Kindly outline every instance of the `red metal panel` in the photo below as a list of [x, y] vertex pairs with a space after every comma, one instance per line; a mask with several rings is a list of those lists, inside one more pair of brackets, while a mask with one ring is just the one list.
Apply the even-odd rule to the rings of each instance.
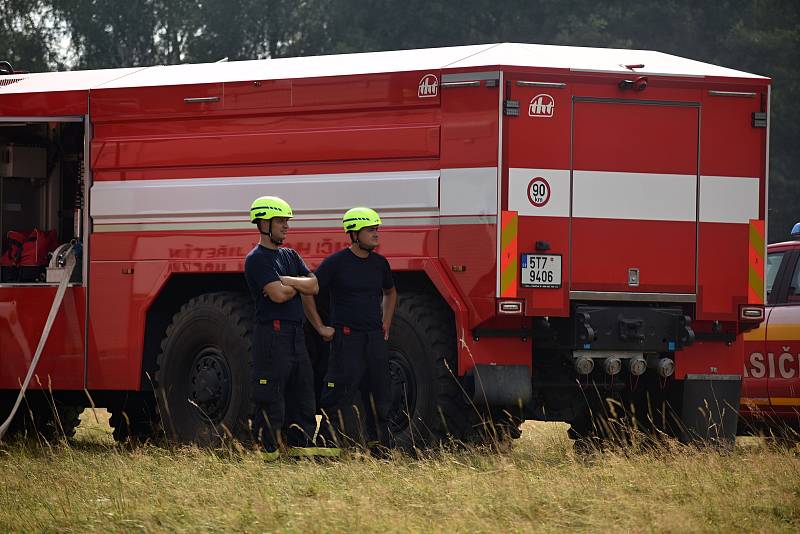
[[[94, 262], [167, 260], [174, 265], [182, 266], [179, 271], [203, 272], [205, 263], [230, 265], [229, 272], [243, 272], [243, 258], [259, 240], [257, 232], [248, 229], [239, 231], [223, 230], [174, 231], [92, 233], [92, 257]], [[398, 227], [383, 227], [378, 251], [391, 259], [436, 257], [438, 246], [438, 233], [436, 227], [420, 226]], [[344, 233], [335, 228], [321, 229], [291, 229], [285, 245], [296, 249], [311, 267], [333, 252], [349, 246], [350, 242]]]
[[225, 97], [224, 110], [256, 110], [291, 107], [292, 103], [292, 80], [267, 80], [257, 81], [229, 82], [224, 83], [224, 93]]
[[[128, 88], [120, 89], [94, 89], [91, 94], [93, 120], [102, 121], [113, 120], [118, 121], [157, 115], [173, 115], [194, 116], [199, 113], [207, 113], [224, 110], [223, 83], [206, 84]], [[216, 98], [216, 101], [186, 103], [186, 98]]]
[[[695, 293], [695, 222], [627, 221], [607, 219], [574, 219], [573, 224], [572, 290]], [[641, 280], [638, 287], [628, 287], [628, 268], [639, 268]]]
[[[437, 168], [439, 111], [434, 107], [369, 110], [318, 113], [303, 111], [286, 114], [222, 116], [205, 113], [193, 117], [165, 116], [157, 120], [99, 121], [94, 122], [93, 154], [100, 157], [93, 169], [95, 181], [261, 175], [304, 174], [432, 169]], [[392, 155], [405, 158], [399, 161], [390, 159]]]
[[[565, 83], [570, 75], [553, 75], [534, 73], [517, 73], [510, 75], [511, 97], [520, 103], [520, 116], [505, 119], [504, 150], [504, 168], [553, 169], [565, 170], [570, 168], [570, 144], [572, 83], [560, 88], [554, 87], [548, 88], [518, 85], [518, 82], [534, 82]], [[563, 216], [519, 216], [518, 253], [535, 253], [535, 242], [540, 241], [548, 243], [551, 248], [546, 252], [562, 255], [562, 272], [563, 282], [560, 288], [529, 288], [519, 287], [519, 296], [526, 299], [525, 314], [529, 316], [569, 316], [568, 277], [570, 261], [569, 238], [569, 219], [566, 212]], [[546, 101], [553, 103], [552, 116], [532, 114], [531, 107]], [[502, 203], [504, 209], [508, 209], [509, 195], [522, 195], [522, 191], [509, 192], [508, 175], [506, 171], [503, 182]], [[569, 199], [569, 189], [562, 191]]]
[[690, 346], [675, 353], [675, 378], [680, 380], [685, 378], [687, 374], [722, 374], [741, 375], [744, 363], [744, 342], [740, 335], [731, 345], [721, 342], [711, 342], [697, 341]]
[[93, 142], [93, 167], [98, 170], [126, 168], [175, 167], [177, 154], [191, 155], [193, 166], [215, 166], [235, 163], [245, 165], [271, 163], [358, 160], [386, 158], [394, 159], [437, 157], [439, 148], [439, 126], [406, 126], [400, 127], [351, 129], [311, 130], [304, 131], [205, 136], [177, 137], [155, 139], [151, 138]]
[[440, 92], [423, 98], [418, 97], [418, 88], [422, 78], [428, 75], [431, 71], [412, 71], [410, 72], [388, 73], [350, 76], [295, 79], [292, 83], [292, 104], [295, 109], [372, 109], [380, 107], [412, 106], [417, 107], [439, 106]]
[[442, 101], [442, 145], [441, 168], [467, 168], [496, 166], [498, 157], [498, 98], [497, 89], [482, 87], [444, 88], [445, 96]]
[[748, 225], [724, 223], [699, 223], [699, 241], [700, 259], [698, 267], [698, 287], [697, 320], [737, 320], [739, 304], [747, 304], [748, 286]]
[[[440, 162], [442, 168], [461, 168], [496, 167], [498, 163], [498, 139], [499, 129], [498, 89], [487, 87], [482, 83], [480, 87], [455, 87], [442, 89], [445, 93], [442, 99], [442, 144]], [[473, 327], [495, 315], [495, 304], [497, 265], [497, 224], [451, 224], [447, 223], [441, 226], [439, 256], [453, 283], [465, 297], [470, 316], [469, 327]], [[474, 209], [465, 203], [463, 214], [474, 214]], [[446, 194], [459, 194], [451, 189]]]
[[692, 175], [697, 173], [698, 131], [698, 112], [696, 108], [668, 106], [580, 102], [575, 105], [573, 144], [573, 169], [578, 170], [633, 172], [667, 174], [685, 174]]
[[296, 163], [292, 162], [273, 164], [231, 165], [192, 167], [185, 164], [175, 168], [156, 168], [127, 170], [113, 169], [97, 171], [93, 177], [95, 182], [102, 181], [201, 178], [218, 178], [222, 176], [276, 176], [336, 173], [383, 172], [430, 170], [439, 169], [436, 159], [411, 159], [398, 162], [390, 160], [384, 161], [365, 160], [361, 161], [319, 162]]
[[[465, 345], [460, 352], [459, 361], [459, 373], [463, 374], [473, 369], [476, 364], [520, 365], [531, 366], [532, 343], [531, 338], [524, 339], [518, 338], [485, 338], [477, 341], [466, 331], [464, 338], [459, 340], [459, 345]], [[516, 324], [507, 323], [500, 326], [506, 328], [521, 328], [521, 321], [517, 319]]]
[[[727, 86], [711, 86], [716, 90], [758, 93], [756, 97], [703, 96], [701, 132], [701, 154], [700, 167], [702, 176], [760, 177], [759, 217], [763, 220], [765, 207], [766, 129], [751, 127], [752, 113], [764, 109], [765, 90], [757, 87], [735, 87]], [[748, 225], [732, 223], [700, 223], [699, 233], [698, 282], [699, 289], [697, 315], [701, 319], [737, 320], [738, 305], [747, 303], [748, 263]]]
[[546, 241], [550, 246], [547, 254], [560, 254], [562, 258], [562, 287], [557, 289], [539, 288], [520, 288], [519, 296], [526, 298], [525, 314], [529, 316], [542, 316], [565, 317], [570, 315], [569, 300], [568, 274], [570, 270], [569, 239], [569, 219], [564, 217], [520, 217], [519, 228], [520, 240], [518, 245], [520, 254], [525, 253], [536, 253], [535, 246], [536, 241]]
[[[571, 117], [571, 100], [572, 94], [571, 85], [561, 88], [547, 88], [516, 85], [518, 81], [557, 82], [565, 82], [565, 76], [551, 76], [531, 73], [526, 76], [519, 74], [511, 79], [511, 97], [520, 103], [520, 116], [506, 119], [507, 138], [503, 142], [507, 167], [550, 169], [568, 169], [570, 158], [569, 147]], [[530, 115], [530, 108], [541, 94], [552, 98], [553, 108], [552, 117]]]
[[139, 390], [141, 370], [146, 310], [167, 279], [169, 265], [166, 261], [158, 262], [103, 262], [92, 261], [90, 272], [89, 337], [88, 349], [87, 388], [94, 390]]
[[0, 116], [24, 116], [28, 117], [45, 116], [82, 116], [88, 113], [88, 91], [61, 91], [34, 93], [3, 94], [0, 100]]
[[[57, 289], [54, 285], [0, 286], [0, 388], [18, 389], [26, 374], [35, 352]], [[84, 352], [85, 290], [81, 287], [71, 287], [67, 290], [36, 371], [36, 376], [29, 386], [34, 389], [82, 389], [84, 385]]]
[[766, 153], [764, 149], [766, 129], [752, 127], [752, 112], [767, 111], [762, 99], [766, 100], [766, 90], [754, 87], [736, 87], [724, 86], [725, 91], [756, 92], [756, 97], [733, 97], [704, 95], [702, 102], [701, 143], [701, 159], [700, 164], [701, 174], [707, 176], [727, 176], [762, 177], [764, 173]]
[[461, 224], [443, 226], [440, 231], [440, 256], [449, 272], [451, 279], [467, 299], [467, 306], [470, 311], [470, 328], [475, 326], [495, 315], [496, 263], [496, 224]]
[[[369, 109], [399, 107], [439, 107], [439, 94], [426, 98], [418, 98], [417, 91], [420, 80], [425, 73], [417, 72], [405, 72], [354, 76], [329, 77], [289, 80], [261, 80], [164, 86], [98, 89], [92, 91], [92, 113], [99, 121], [120, 120], [159, 116], [191, 116], [199, 112], [222, 116], [233, 111], [290, 111], [294, 113], [313, 110], [338, 110], [355, 109], [363, 111]], [[217, 97], [219, 101], [203, 103], [187, 103], [183, 99]]]

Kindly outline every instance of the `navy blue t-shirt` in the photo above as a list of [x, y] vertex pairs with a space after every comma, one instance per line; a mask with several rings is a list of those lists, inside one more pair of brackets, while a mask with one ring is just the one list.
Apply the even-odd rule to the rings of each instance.
[[330, 323], [334, 326], [346, 326], [355, 330], [380, 330], [382, 326], [382, 304], [383, 290], [393, 288], [394, 284], [390, 266], [386, 258], [372, 251], [366, 258], [358, 257], [347, 247], [331, 255], [324, 260], [315, 272], [321, 290], [330, 290]]
[[255, 304], [255, 314], [256, 320], [263, 323], [275, 320], [284, 320], [301, 322], [305, 318], [301, 299], [299, 294], [284, 303], [276, 303], [263, 294], [263, 287], [269, 283], [279, 280], [279, 276], [289, 276], [300, 277], [307, 276], [310, 272], [304, 262], [295, 250], [281, 247], [276, 250], [269, 249], [259, 244], [254, 247], [246, 257], [244, 271], [249, 290]]

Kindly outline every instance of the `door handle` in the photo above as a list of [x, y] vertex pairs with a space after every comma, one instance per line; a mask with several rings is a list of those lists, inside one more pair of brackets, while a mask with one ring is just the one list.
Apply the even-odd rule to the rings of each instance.
[[184, 104], [201, 103], [209, 103], [218, 102], [221, 98], [217, 96], [211, 96], [209, 97], [190, 97], [184, 98]]

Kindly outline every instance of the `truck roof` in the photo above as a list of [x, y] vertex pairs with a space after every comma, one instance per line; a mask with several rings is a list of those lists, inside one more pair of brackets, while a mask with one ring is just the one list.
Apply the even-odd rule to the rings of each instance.
[[625, 66], [644, 65], [634, 71], [639, 75], [737, 79], [765, 82], [770, 78], [654, 51], [513, 43], [490, 44], [362, 53], [163, 66], [22, 74], [0, 77], [0, 94], [87, 90], [91, 89], [160, 86], [277, 79], [291, 79], [413, 71], [461, 71], [485, 68], [514, 67], [561, 70], [575, 72], [629, 73], [635, 70]]

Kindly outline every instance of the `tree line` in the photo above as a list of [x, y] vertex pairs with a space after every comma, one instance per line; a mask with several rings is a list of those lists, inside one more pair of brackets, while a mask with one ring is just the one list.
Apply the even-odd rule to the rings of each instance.
[[796, 103], [800, 94], [800, 3], [795, 0], [719, 0], [711, 3], [686, 0], [477, 0], [252, 0], [0, 0], [0, 60], [10, 61], [16, 68], [32, 71], [103, 68], [216, 61], [226, 57], [233, 60], [460, 45], [506, 41], [564, 45], [652, 49], [772, 77], [773, 81], [771, 137], [769, 241], [785, 240], [790, 226], [800, 220], [800, 151], [798, 147], [800, 115]]

